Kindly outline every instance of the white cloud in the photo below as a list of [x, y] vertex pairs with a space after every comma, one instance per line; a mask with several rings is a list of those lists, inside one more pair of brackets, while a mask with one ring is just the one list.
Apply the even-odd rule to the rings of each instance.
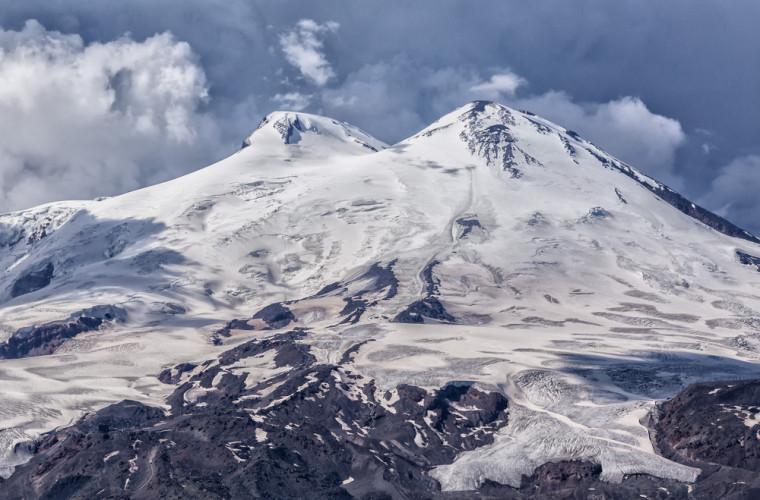
[[306, 108], [310, 104], [311, 96], [297, 92], [290, 92], [282, 94], [277, 94], [271, 99], [279, 106], [288, 111], [300, 111]]
[[528, 83], [525, 79], [511, 71], [507, 70], [506, 72], [492, 75], [489, 80], [473, 85], [470, 89], [473, 93], [480, 94], [483, 98], [492, 99], [498, 99], [503, 96], [514, 96], [518, 88]]
[[28, 21], [21, 31], [0, 31], [0, 116], [6, 117], [0, 123], [0, 210], [16, 209], [55, 199], [91, 197], [122, 192], [172, 177], [198, 167], [197, 160], [215, 146], [216, 126], [198, 110], [207, 99], [206, 78], [189, 45], [177, 41], [167, 32], [138, 42], [126, 37], [111, 42], [86, 45], [78, 35], [67, 35], [47, 30], [36, 21]]
[[324, 45], [323, 38], [324, 34], [336, 32], [340, 25], [332, 20], [321, 25], [310, 19], [302, 19], [296, 25], [294, 29], [279, 36], [280, 45], [288, 62], [296, 68], [305, 77], [313, 83], [319, 86], [324, 86], [335, 74], [323, 51]]
[[530, 110], [563, 126], [577, 131], [607, 151], [651, 175], [676, 187], [682, 183], [673, 171], [676, 151], [684, 143], [686, 136], [678, 120], [654, 113], [637, 97], [625, 97], [604, 103], [579, 103], [563, 92], [551, 91], [544, 94], [516, 100], [512, 105]]
[[743, 227], [757, 229], [758, 225], [757, 218], [760, 211], [760, 199], [758, 195], [760, 191], [760, 155], [747, 155], [735, 159], [720, 169], [718, 175], [712, 182], [707, 193], [699, 200], [701, 204], [714, 210], [719, 214], [728, 218]]

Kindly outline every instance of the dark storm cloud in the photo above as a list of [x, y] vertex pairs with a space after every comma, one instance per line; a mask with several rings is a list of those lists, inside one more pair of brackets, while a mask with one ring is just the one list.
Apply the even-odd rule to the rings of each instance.
[[[467, 99], [481, 96], [530, 107], [562, 124], [577, 129], [616, 154], [758, 232], [757, 207], [745, 188], [760, 177], [754, 157], [760, 153], [760, 56], [759, 3], [753, 0], [686, 0], [485, 1], [475, 2], [435, 0], [416, 2], [344, 1], [138, 0], [115, 2], [88, 0], [0, 1], [0, 26], [7, 31], [20, 31], [27, 19], [36, 18], [46, 29], [81, 35], [85, 47], [93, 42], [112, 43], [127, 33], [139, 44], [158, 33], [171, 32], [173, 43], [187, 42], [193, 54], [182, 60], [204, 72], [207, 97], [187, 97], [187, 126], [208, 141], [192, 155], [185, 154], [179, 167], [167, 168], [167, 177], [189, 169], [234, 148], [264, 113], [279, 107], [295, 107], [351, 121], [390, 143], [406, 136]], [[137, 169], [135, 182], [151, 182]]]

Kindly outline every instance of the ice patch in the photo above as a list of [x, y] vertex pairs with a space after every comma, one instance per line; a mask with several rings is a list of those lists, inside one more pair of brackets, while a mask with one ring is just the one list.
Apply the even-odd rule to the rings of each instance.
[[686, 482], [693, 482], [700, 473], [699, 469], [684, 466], [626, 444], [595, 436], [590, 429], [562, 422], [544, 413], [531, 411], [517, 406], [511, 406], [509, 424], [496, 434], [494, 443], [475, 450], [464, 452], [451, 464], [439, 466], [432, 470], [431, 475], [440, 482], [444, 491], [476, 490], [486, 479], [519, 488], [522, 475], [531, 475], [537, 467], [548, 462], [566, 460], [590, 461], [602, 465], [601, 479], [612, 482], [620, 482], [627, 474], [644, 474]]

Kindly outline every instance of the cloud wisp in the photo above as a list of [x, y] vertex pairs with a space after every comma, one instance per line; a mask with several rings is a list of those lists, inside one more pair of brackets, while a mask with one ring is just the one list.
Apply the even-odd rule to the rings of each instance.
[[301, 19], [293, 29], [281, 34], [279, 38], [280, 46], [287, 61], [299, 71], [304, 77], [317, 86], [324, 86], [330, 79], [334, 78], [335, 74], [324, 52], [324, 43], [323, 38], [326, 34], [336, 32], [339, 27], [338, 23], [331, 21], [320, 24], [310, 19]]
[[720, 215], [729, 216], [740, 226], [749, 227], [757, 226], [757, 219], [760, 212], [760, 202], [757, 197], [760, 192], [760, 155], [748, 155], [739, 157], [719, 169], [718, 175], [713, 181], [707, 193], [699, 201], [706, 206], [714, 207]]
[[514, 96], [519, 87], [523, 86], [528, 83], [524, 78], [511, 71], [505, 71], [507, 72], [494, 74], [486, 81], [474, 85], [469, 89], [476, 94], [481, 94], [485, 97], [491, 99], [498, 99], [505, 96], [510, 97]]

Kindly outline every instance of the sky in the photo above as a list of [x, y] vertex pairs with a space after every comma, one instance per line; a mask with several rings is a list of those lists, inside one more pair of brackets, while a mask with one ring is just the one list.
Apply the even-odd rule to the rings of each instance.
[[231, 154], [267, 113], [277, 109], [303, 110], [347, 121], [393, 144], [471, 99], [489, 99], [536, 113], [584, 135], [603, 148], [710, 209], [760, 234], [760, 38], [760, 3], [755, 0], [585, 0], [376, 1], [136, 0], [0, 0], [0, 211], [19, 209], [54, 200], [113, 195], [182, 175]]

